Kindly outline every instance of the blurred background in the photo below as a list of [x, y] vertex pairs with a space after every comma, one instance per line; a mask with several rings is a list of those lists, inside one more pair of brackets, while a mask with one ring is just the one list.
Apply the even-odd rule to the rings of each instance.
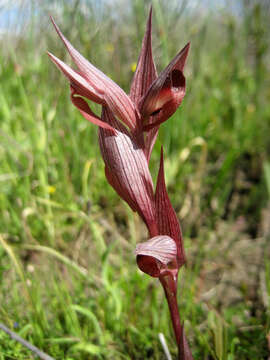
[[[69, 84], [46, 56], [48, 50], [71, 65], [70, 60], [49, 19], [51, 13], [65, 35], [81, 53], [127, 91], [135, 69], [150, 4], [153, 3], [153, 52], [159, 72], [187, 42], [191, 40], [191, 51], [185, 71], [187, 82], [187, 93], [182, 105], [173, 117], [161, 127], [150, 165], [154, 181], [158, 171], [160, 148], [164, 144], [166, 179], [171, 199], [181, 222], [188, 260], [187, 265], [180, 273], [179, 288], [180, 308], [195, 359], [268, 359], [270, 332], [270, 95], [269, 25], [270, 3], [266, 0], [202, 0], [151, 0], [57, 0], [0, 1], [0, 303], [0, 321], [57, 359], [165, 359], [157, 334], [163, 332], [173, 357], [176, 352], [167, 306], [159, 282], [140, 273], [136, 266], [134, 252], [135, 244], [148, 236], [144, 225], [117, 196], [106, 182], [97, 139], [97, 128], [85, 121], [69, 102]], [[29, 352], [0, 332], [0, 359], [33, 359]]]

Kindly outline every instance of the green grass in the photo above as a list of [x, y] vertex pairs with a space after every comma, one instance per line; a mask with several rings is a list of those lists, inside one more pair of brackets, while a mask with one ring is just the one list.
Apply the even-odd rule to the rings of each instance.
[[[105, 181], [104, 168], [98, 148], [97, 129], [84, 120], [69, 102], [68, 84], [46, 56], [47, 49], [64, 60], [68, 58], [46, 15], [54, 12], [45, 1], [37, 13], [33, 10], [30, 27], [18, 38], [4, 39], [0, 60], [0, 299], [0, 321], [49, 354], [57, 359], [165, 359], [158, 337], [159, 331], [165, 335], [170, 351], [175, 358], [176, 351], [166, 303], [159, 282], [139, 272], [136, 266], [134, 252], [135, 244], [148, 236], [140, 221], [117, 196]], [[266, 11], [257, 3], [243, 11], [241, 19], [228, 12], [207, 12], [203, 16], [176, 6], [180, 2], [153, 1], [154, 10], [153, 45], [159, 69], [190, 39], [192, 44], [191, 53], [186, 72], [188, 90], [183, 105], [167, 123], [162, 125], [151, 163], [152, 175], [156, 178], [161, 144], [164, 144], [166, 177], [170, 195], [181, 221], [188, 258], [187, 268], [181, 270], [179, 284], [180, 309], [195, 359], [241, 360], [267, 359], [267, 336], [270, 330], [270, 267], [269, 256], [270, 178], [269, 174], [270, 124], [270, 70], [267, 62], [269, 38]], [[55, 15], [57, 22], [79, 50], [127, 91], [132, 77], [132, 65], [137, 59], [147, 13], [147, 6], [137, 0], [128, 2], [131, 12], [109, 5], [99, 6], [94, 2], [88, 1], [88, 13], [81, 12], [79, 7], [65, 6], [62, 15]], [[0, 359], [28, 359], [34, 356], [0, 331]]]

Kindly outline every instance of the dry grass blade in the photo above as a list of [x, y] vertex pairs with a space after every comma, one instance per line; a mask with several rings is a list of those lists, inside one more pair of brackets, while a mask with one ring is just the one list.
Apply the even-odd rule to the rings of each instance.
[[46, 253], [56, 258], [66, 265], [70, 267], [81, 275], [86, 278], [88, 278], [89, 274], [88, 275], [88, 270], [83, 267], [79, 265], [75, 262], [71, 260], [67, 257], [61, 254], [57, 251], [52, 248], [46, 246], [36, 245], [27, 244], [22, 247], [29, 250], [32, 250]]
[[11, 246], [9, 246], [0, 233], [0, 243], [4, 249], [7, 253], [11, 260], [14, 265], [15, 269], [23, 284], [27, 298], [28, 299], [30, 304], [32, 304], [32, 302], [30, 294], [28, 290], [28, 289], [25, 277], [21, 266]]
[[38, 348], [22, 338], [17, 334], [12, 331], [4, 325], [1, 322], [0, 325], [0, 329], [4, 331], [6, 333], [13, 339], [15, 340], [28, 349], [35, 354], [41, 359], [46, 360], [54, 360], [54, 358], [53, 358], [42, 351], [38, 349]]
[[168, 360], [172, 360], [172, 358], [169, 351], [166, 341], [166, 340], [163, 333], [160, 333], [158, 334], [159, 338], [161, 344], [167, 359]]

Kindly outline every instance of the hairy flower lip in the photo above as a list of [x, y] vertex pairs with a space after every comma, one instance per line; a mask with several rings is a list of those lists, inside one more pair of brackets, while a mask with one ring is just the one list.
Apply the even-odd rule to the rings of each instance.
[[171, 262], [176, 263], [177, 251], [177, 247], [175, 241], [170, 237], [166, 235], [159, 235], [154, 237], [143, 243], [139, 243], [136, 247], [135, 251], [137, 263], [141, 271], [142, 271], [153, 277], [157, 277], [161, 276], [165, 272], [170, 272], [170, 268], [168, 266]]
[[71, 90], [71, 94], [70, 97], [72, 102], [74, 106], [76, 106], [84, 118], [89, 121], [96, 125], [97, 125], [105, 129], [112, 131], [113, 134], [116, 135], [116, 132], [114, 128], [93, 113], [88, 104], [83, 98], [79, 96], [74, 96], [77, 95], [76, 92], [72, 86], [70, 86]]

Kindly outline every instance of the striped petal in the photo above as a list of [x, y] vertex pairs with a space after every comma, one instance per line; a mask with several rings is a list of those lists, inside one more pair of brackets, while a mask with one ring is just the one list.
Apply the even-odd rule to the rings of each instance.
[[139, 57], [135, 73], [132, 81], [130, 93], [130, 97], [133, 102], [138, 106], [139, 102], [146, 93], [152, 83], [157, 77], [157, 73], [152, 54], [152, 43], [151, 45], [152, 39], [151, 33], [152, 25], [152, 6], [150, 10], [145, 33], [140, 54]]
[[157, 235], [157, 227], [155, 217], [155, 211], [153, 187], [152, 179], [150, 174], [146, 157], [143, 150], [136, 141], [127, 131], [123, 125], [118, 122], [108, 108], [104, 105], [102, 113], [102, 120], [115, 128], [115, 134], [108, 130], [99, 127], [99, 140], [101, 151], [106, 167], [106, 174], [109, 181], [119, 195], [130, 205], [132, 209], [137, 211], [146, 224], [152, 237]]
[[59, 36], [63, 42], [76, 65], [81, 73], [85, 79], [94, 90], [94, 91], [100, 99], [109, 106], [110, 110], [124, 123], [132, 130], [135, 130], [137, 125], [137, 117], [134, 105], [128, 95], [113, 81], [93, 65], [80, 54], [71, 44], [64, 36], [52, 18], [51, 19], [53, 24]]
[[98, 93], [84, 77], [79, 73], [52, 54], [48, 52], [48, 55], [50, 58], [62, 72], [68, 79], [69, 80], [72, 87], [77, 93], [101, 105], [104, 101], [100, 95]]
[[[146, 93], [153, 82], [157, 77], [157, 73], [152, 53], [152, 34], [151, 36], [152, 28], [152, 8], [151, 6], [145, 32], [141, 50], [138, 61], [136, 71], [133, 78], [131, 86], [130, 95], [131, 100], [138, 106], [141, 100]], [[151, 153], [157, 137], [159, 128], [155, 126], [155, 128], [147, 132], [145, 136], [145, 152], [148, 162], [150, 159]], [[152, 117], [152, 121], [155, 121], [154, 117]]]
[[93, 113], [88, 104], [84, 99], [79, 96], [76, 96], [77, 94], [75, 89], [71, 86], [71, 100], [74, 106], [76, 106], [85, 119], [103, 128], [110, 130], [114, 133], [115, 133], [115, 129], [110, 125], [103, 121], [96, 115]]
[[137, 257], [137, 263], [140, 269], [151, 276], [155, 277], [159, 277], [163, 271], [167, 269], [167, 265], [175, 260], [177, 255], [177, 249], [176, 244], [174, 240], [168, 236], [158, 235], [143, 243], [138, 244], [136, 247], [135, 253]]

